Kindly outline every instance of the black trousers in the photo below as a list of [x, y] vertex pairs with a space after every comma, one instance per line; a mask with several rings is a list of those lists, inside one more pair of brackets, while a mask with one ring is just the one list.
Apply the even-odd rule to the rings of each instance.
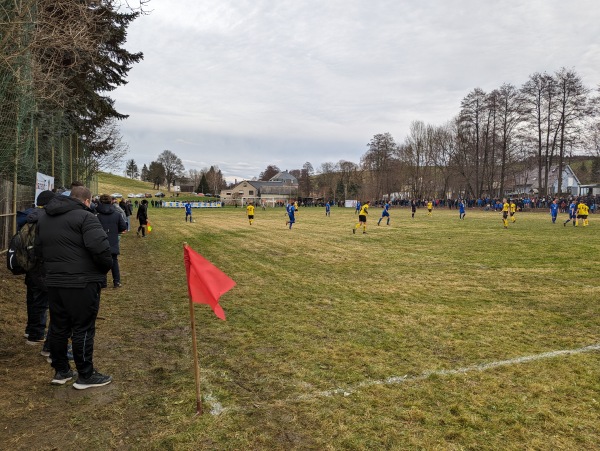
[[72, 339], [73, 356], [78, 373], [83, 378], [89, 378], [94, 370], [93, 359], [93, 352], [95, 332], [95, 323], [99, 309], [101, 286], [98, 282], [89, 283], [83, 288], [70, 288], [48, 287], [49, 306], [51, 319], [50, 323], [49, 346], [52, 357], [52, 367], [56, 370], [62, 372], [68, 371], [70, 367], [67, 357], [68, 338]]
[[29, 340], [35, 341], [44, 339], [47, 319], [48, 301], [48, 296], [47, 292], [43, 290], [30, 280], [26, 280], [27, 320], [27, 324], [25, 329], [25, 333], [29, 334]]

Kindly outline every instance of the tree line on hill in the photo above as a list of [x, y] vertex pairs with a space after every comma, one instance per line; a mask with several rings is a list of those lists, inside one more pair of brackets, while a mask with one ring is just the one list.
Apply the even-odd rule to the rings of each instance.
[[[479, 198], [483, 196], [501, 197], [515, 185], [519, 174], [531, 170], [537, 171], [538, 195], [549, 195], [549, 175], [558, 166], [558, 192], [565, 186], [562, 176], [564, 166], [585, 154], [592, 159], [590, 177], [600, 183], [600, 143], [599, 98], [593, 90], [584, 85], [581, 78], [574, 70], [563, 68], [552, 74], [534, 72], [520, 88], [508, 83], [487, 93], [478, 87], [463, 97], [458, 115], [443, 125], [427, 124], [421, 121], [413, 121], [403, 142], [398, 144], [389, 132], [374, 135], [358, 163], [345, 160], [323, 163], [316, 172], [310, 162], [288, 172], [298, 178], [298, 196], [303, 197], [317, 197], [333, 199], [360, 198], [382, 199], [386, 194], [401, 193], [413, 198], [444, 198], [450, 193], [456, 196]], [[134, 160], [129, 160], [126, 171], [128, 176], [141, 178], [159, 185], [163, 180], [170, 189], [175, 180], [193, 185], [196, 191], [217, 193], [228, 186], [217, 166], [186, 172], [180, 159], [166, 149], [149, 167], [144, 166], [139, 175]], [[269, 165], [258, 175], [258, 180], [268, 180], [281, 170], [275, 165]]]
[[153, 188], [158, 189], [164, 184], [169, 192], [172, 186], [179, 185], [185, 185], [191, 187], [193, 192], [217, 194], [226, 187], [226, 183], [222, 173], [218, 166], [214, 165], [209, 168], [205, 168], [201, 170], [193, 169], [186, 171], [181, 159], [172, 150], [165, 150], [158, 155], [157, 159], [151, 162], [148, 166], [144, 164], [140, 172], [134, 159], [131, 159], [126, 162], [125, 173], [127, 177], [153, 183]]
[[[553, 74], [534, 72], [520, 88], [508, 83], [487, 93], [478, 87], [463, 97], [458, 115], [443, 125], [427, 124], [421, 121], [413, 121], [403, 142], [398, 144], [390, 133], [381, 133], [373, 136], [358, 164], [345, 160], [323, 163], [316, 175], [310, 162], [305, 163], [302, 169], [290, 171], [299, 180], [299, 195], [303, 197], [380, 199], [392, 193], [401, 193], [412, 198], [445, 198], [450, 192], [455, 196], [478, 198], [484, 196], [501, 197], [517, 184], [518, 175], [533, 169], [537, 174], [539, 196], [549, 195], [549, 179], [552, 169], [558, 173], [558, 192], [562, 193], [565, 185], [562, 176], [565, 165], [578, 159], [591, 158], [590, 178], [600, 184], [600, 104], [598, 92], [585, 86], [581, 78], [574, 70], [562, 68]], [[270, 174], [277, 168], [269, 168], [260, 177]]]

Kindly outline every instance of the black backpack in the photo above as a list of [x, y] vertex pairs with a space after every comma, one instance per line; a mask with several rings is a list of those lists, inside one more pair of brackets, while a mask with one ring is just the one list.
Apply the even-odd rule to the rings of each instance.
[[37, 223], [25, 223], [19, 230], [10, 240], [7, 255], [7, 268], [15, 275], [23, 274], [34, 268], [37, 263], [37, 259], [35, 252], [34, 245], [37, 227]]

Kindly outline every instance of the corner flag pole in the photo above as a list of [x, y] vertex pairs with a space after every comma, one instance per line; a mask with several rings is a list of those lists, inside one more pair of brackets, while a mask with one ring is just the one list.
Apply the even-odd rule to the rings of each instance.
[[[199, 367], [197, 346], [196, 329], [195, 321], [194, 306], [191, 296], [187, 296], [189, 297], [189, 304], [191, 323], [192, 339], [194, 362], [195, 385], [196, 393], [196, 414], [200, 415], [203, 413], [200, 390], [200, 374]], [[183, 246], [184, 248], [189, 245], [184, 241]]]

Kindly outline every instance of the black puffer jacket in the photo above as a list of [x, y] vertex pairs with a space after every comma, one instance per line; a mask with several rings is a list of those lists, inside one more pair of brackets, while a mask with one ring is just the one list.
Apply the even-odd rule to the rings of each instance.
[[36, 248], [41, 253], [46, 271], [46, 286], [51, 287], [58, 287], [77, 288], [82, 287], [91, 282], [103, 282], [105, 275], [112, 266], [112, 258], [108, 238], [96, 216], [88, 210], [84, 204], [77, 199], [67, 196], [57, 196], [45, 206], [46, 215], [39, 217], [36, 238]]
[[112, 254], [119, 254], [119, 234], [125, 231], [127, 228], [125, 221], [119, 211], [111, 204], [106, 204], [100, 203], [96, 208], [97, 217], [108, 237], [111, 251]]

